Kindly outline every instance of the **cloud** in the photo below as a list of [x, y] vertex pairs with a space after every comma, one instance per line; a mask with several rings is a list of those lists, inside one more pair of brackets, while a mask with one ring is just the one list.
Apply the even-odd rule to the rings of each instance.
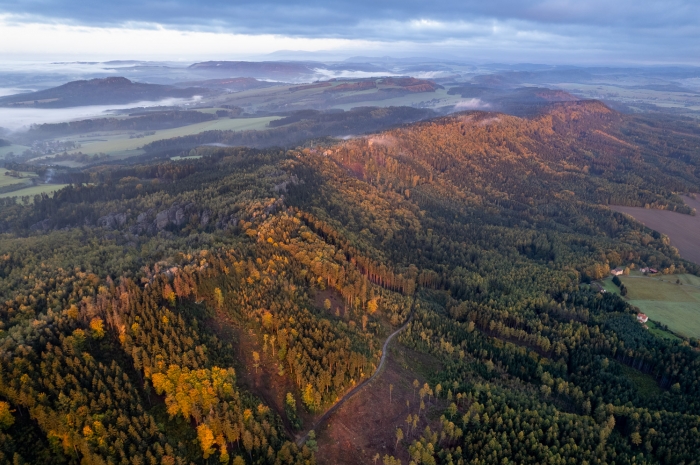
[[[124, 0], [113, 2], [50, 0], [0, 0], [0, 29], [5, 37], [13, 37], [13, 41], [2, 41], [0, 53], [11, 53], [10, 47], [35, 52], [46, 46], [50, 52], [55, 49], [89, 51], [90, 46], [76, 39], [78, 31], [109, 31], [94, 42], [94, 49], [115, 48], [119, 39], [122, 51], [174, 55], [181, 49], [183, 56], [197, 53], [223, 58], [225, 54], [268, 53], [275, 50], [340, 50], [384, 53], [405, 52], [456, 55], [484, 60], [539, 61], [620, 61], [652, 63], [665, 62], [697, 63], [700, 58], [700, 3], [695, 0], [484, 0], [444, 0], [429, 2], [422, 0], [336, 0], [331, 2], [318, 0], [236, 0], [170, 0], [163, 2]], [[141, 39], [137, 47], [119, 30]], [[22, 29], [28, 31], [14, 41], [14, 34]], [[30, 32], [43, 34], [35, 39], [28, 37]]]
[[454, 111], [477, 110], [488, 109], [491, 105], [485, 102], [478, 98], [472, 98], [470, 99], [466, 99], [459, 102], [454, 106]]

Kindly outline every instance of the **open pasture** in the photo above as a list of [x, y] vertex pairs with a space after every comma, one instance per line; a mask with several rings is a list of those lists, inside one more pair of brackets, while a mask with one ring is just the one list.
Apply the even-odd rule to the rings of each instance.
[[[628, 290], [627, 298], [630, 304], [636, 306], [651, 319], [666, 325], [672, 331], [683, 336], [700, 338], [700, 278], [692, 275], [662, 275], [657, 277], [629, 276], [621, 276], [621, 280]], [[676, 284], [676, 280], [680, 280], [682, 284]]]
[[21, 172], [22, 178], [18, 178], [3, 174], [8, 170], [4, 169], [0, 169], [0, 188], [12, 185], [19, 184], [31, 184], [31, 177], [36, 177], [36, 173], [25, 172]]
[[31, 201], [34, 196], [39, 194], [44, 193], [50, 194], [67, 186], [69, 184], [42, 184], [28, 187], [18, 190], [0, 194], [0, 198], [29, 196]]
[[17, 145], [13, 144], [13, 145], [6, 146], [4, 147], [0, 147], [0, 159], [5, 157], [6, 155], [10, 153], [14, 153], [16, 155], [21, 155], [24, 151], [29, 149], [29, 147], [21, 145]]
[[171, 129], [154, 131], [154, 134], [136, 138], [130, 138], [130, 133], [123, 131], [95, 136], [73, 137], [69, 139], [81, 142], [81, 147], [69, 153], [81, 152], [90, 155], [101, 153], [113, 154], [119, 156], [129, 156], [141, 153], [140, 147], [153, 141], [195, 134], [212, 130], [230, 130], [234, 131], [255, 130], [265, 130], [269, 122], [280, 118], [278, 117], [261, 117], [259, 118], [240, 118], [236, 119], [224, 118]]
[[700, 94], [692, 91], [684, 92], [671, 91], [640, 86], [640, 82], [632, 81], [618, 84], [608, 83], [598, 83], [594, 84], [578, 83], [552, 83], [557, 87], [582, 97], [607, 101], [618, 101], [637, 109], [640, 105], [654, 105], [666, 108], [674, 108], [681, 111], [700, 111]]

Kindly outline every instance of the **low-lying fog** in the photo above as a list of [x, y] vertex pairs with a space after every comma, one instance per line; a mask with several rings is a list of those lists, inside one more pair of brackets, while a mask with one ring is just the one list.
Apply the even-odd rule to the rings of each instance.
[[0, 97], [19, 94], [22, 93], [31, 92], [35, 89], [28, 89], [9, 87], [0, 87]]
[[12, 131], [19, 131], [26, 130], [33, 124], [55, 123], [99, 117], [111, 116], [110, 110], [118, 110], [141, 107], [166, 106], [186, 106], [193, 103], [200, 98], [196, 97], [192, 99], [173, 98], [156, 101], [142, 101], [120, 105], [100, 105], [55, 109], [23, 108], [0, 108], [0, 127]]

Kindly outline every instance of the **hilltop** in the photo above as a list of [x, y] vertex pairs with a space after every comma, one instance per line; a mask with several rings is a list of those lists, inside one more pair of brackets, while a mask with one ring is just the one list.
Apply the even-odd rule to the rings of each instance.
[[200, 88], [180, 88], [172, 86], [134, 82], [122, 77], [110, 77], [108, 78], [72, 81], [60, 86], [40, 91], [0, 97], [0, 106], [10, 107], [61, 108], [90, 105], [108, 105], [125, 104], [143, 101], [156, 101], [168, 98], [189, 98], [209, 92]]

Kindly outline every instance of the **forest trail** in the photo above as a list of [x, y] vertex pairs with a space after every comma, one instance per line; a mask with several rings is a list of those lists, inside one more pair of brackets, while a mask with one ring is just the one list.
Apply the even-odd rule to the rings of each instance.
[[412, 321], [416, 300], [414, 296], [409, 316], [405, 323], [399, 328], [388, 336], [383, 345], [382, 354], [379, 365], [373, 374], [367, 379], [355, 387], [346, 394], [337, 402], [326, 411], [312, 426], [305, 434], [296, 440], [297, 445], [301, 446], [307, 439], [310, 431], [315, 431], [340, 407], [348, 400], [361, 391], [367, 385], [374, 380], [381, 374], [382, 370], [385, 365], [388, 358], [388, 348], [393, 338], [405, 329]]

